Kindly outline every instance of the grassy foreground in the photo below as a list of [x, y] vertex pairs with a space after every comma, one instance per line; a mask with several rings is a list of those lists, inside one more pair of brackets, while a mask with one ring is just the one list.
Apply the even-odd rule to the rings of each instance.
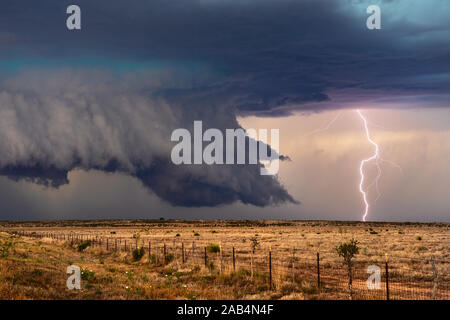
[[[119, 221], [54, 221], [32, 222], [0, 222], [0, 245], [0, 299], [347, 299], [347, 278], [346, 267], [334, 248], [351, 237], [358, 240], [360, 249], [354, 263], [354, 288], [367, 294], [366, 282], [368, 265], [384, 266], [385, 255], [389, 256], [393, 296], [400, 299], [429, 298], [434, 283], [430, 260], [434, 257], [439, 277], [438, 299], [448, 297], [450, 262], [450, 224], [326, 222], [226, 221]], [[67, 268], [70, 264], [82, 268], [81, 290], [67, 290]], [[316, 256], [320, 252], [321, 292], [317, 291]], [[102, 243], [78, 247], [86, 239], [102, 239]], [[267, 257], [272, 252], [272, 278], [269, 282]], [[141, 256], [132, 255], [137, 242], [144, 249]], [[232, 249], [236, 249], [236, 267], [232, 262]], [[204, 263], [204, 250], [208, 250], [208, 262]], [[35, 236], [11, 235], [12, 231]], [[381, 291], [377, 296], [359, 298], [384, 298]], [[182, 247], [186, 255], [186, 264], [183, 260]], [[168, 247], [165, 258], [163, 245]], [[147, 248], [151, 244], [151, 255]]]
[[[76, 245], [46, 238], [38, 239], [23, 237], [12, 237], [5, 233], [0, 233], [0, 242], [13, 240], [14, 244], [0, 259], [0, 299], [237, 299], [241, 298], [250, 299], [290, 298], [303, 300], [303, 295], [298, 292], [294, 294], [290, 292], [297, 288], [284, 288], [284, 292], [270, 292], [265, 278], [256, 274], [251, 280], [248, 270], [241, 269], [235, 273], [221, 275], [217, 272], [211, 271], [197, 265], [184, 269], [172, 264], [165, 265], [151, 263], [146, 256], [136, 263], [130, 252], [108, 252], [91, 248], [80, 252]], [[72, 264], [79, 266], [82, 270], [82, 290], [67, 290], [66, 281], [69, 276], [65, 269]]]

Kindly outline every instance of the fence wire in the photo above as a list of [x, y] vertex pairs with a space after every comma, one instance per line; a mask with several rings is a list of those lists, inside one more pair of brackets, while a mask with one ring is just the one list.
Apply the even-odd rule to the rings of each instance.
[[[220, 247], [217, 253], [208, 249], [209, 242], [202, 239], [183, 240], [158, 238], [127, 238], [116, 236], [107, 237], [89, 234], [14, 231], [10, 233], [28, 237], [41, 238], [48, 238], [70, 243], [72, 245], [90, 240], [92, 248], [114, 252], [130, 252], [137, 248], [144, 248], [149, 263], [162, 264], [174, 264], [182, 269], [197, 266], [224, 274], [241, 272], [264, 279], [273, 290], [289, 284], [296, 285], [306, 293], [316, 295], [324, 299], [369, 299], [446, 300], [450, 300], [450, 278], [447, 273], [450, 265], [450, 261], [435, 259], [413, 259], [392, 256], [388, 258], [374, 257], [364, 260], [355, 258], [351, 268], [351, 287], [349, 283], [348, 266], [331, 255], [314, 253], [309, 256], [298, 256], [294, 249], [290, 251], [273, 250], [265, 247], [251, 248]], [[374, 273], [368, 271], [369, 265], [379, 269], [379, 279], [368, 280]]]

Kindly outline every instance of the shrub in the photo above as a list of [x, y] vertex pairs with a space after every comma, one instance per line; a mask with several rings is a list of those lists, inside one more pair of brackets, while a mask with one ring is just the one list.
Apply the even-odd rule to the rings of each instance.
[[32, 275], [35, 276], [41, 276], [43, 273], [43, 271], [38, 269], [34, 269], [32, 272]]
[[423, 251], [427, 251], [429, 249], [425, 246], [420, 246], [417, 248], [417, 252], [419, 253]]
[[338, 255], [344, 258], [345, 262], [351, 261], [354, 256], [359, 253], [358, 241], [354, 239], [352, 239], [347, 242], [342, 243], [338, 246], [336, 248]]
[[137, 248], [132, 251], [133, 260], [135, 261], [139, 261], [144, 255], [145, 254], [145, 250], [142, 246], [141, 248]]
[[200, 235], [197, 231], [196, 233], [195, 231], [194, 236], [199, 237]]
[[250, 237], [251, 245], [252, 253], [254, 253], [256, 249], [259, 245], [259, 242], [256, 236], [251, 238]]
[[91, 270], [83, 269], [82, 268], [81, 274], [81, 278], [82, 280], [91, 281], [95, 279], [95, 272]]
[[336, 250], [339, 256], [344, 258], [344, 260], [347, 265], [348, 277], [348, 284], [350, 297], [352, 300], [352, 260], [359, 252], [358, 241], [354, 239], [352, 239], [347, 242], [344, 242], [340, 244], [340, 245], [336, 247]]
[[83, 251], [88, 247], [91, 246], [91, 241], [89, 240], [85, 240], [87, 241], [84, 241], [79, 244], [78, 245], [78, 251], [82, 252]]
[[421, 241], [422, 240], [422, 236], [418, 236], [417, 235], [416, 240]]
[[219, 245], [215, 243], [210, 243], [207, 247], [207, 251], [213, 253], [221, 252], [220, 251], [220, 245]]
[[193, 273], [197, 273], [201, 271], [201, 269], [199, 265], [196, 265], [192, 268], [191, 272]]
[[171, 262], [175, 259], [175, 255], [172, 253], [167, 253], [165, 257], [165, 260], [166, 264], [167, 264]]
[[0, 257], [5, 258], [9, 256], [10, 252], [10, 251], [15, 249], [15, 245], [16, 243], [14, 237], [9, 237], [3, 240], [0, 240]]
[[243, 268], [239, 268], [239, 270], [235, 273], [239, 276], [242, 277], [246, 276], [250, 276], [250, 274], [251, 274], [249, 270]]

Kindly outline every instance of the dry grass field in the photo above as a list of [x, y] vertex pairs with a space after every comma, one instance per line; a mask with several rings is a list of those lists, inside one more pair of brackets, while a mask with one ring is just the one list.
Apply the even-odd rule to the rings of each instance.
[[[74, 221], [0, 222], [0, 299], [349, 299], [347, 270], [343, 260], [336, 252], [336, 246], [353, 238], [358, 241], [359, 252], [353, 260], [353, 299], [386, 299], [386, 260], [388, 261], [390, 299], [450, 299], [450, 225], [442, 223], [371, 223], [310, 221], [301, 222], [283, 221], [228, 221], [118, 220], [114, 221]], [[66, 286], [67, 274], [66, 269], [70, 264], [82, 268], [82, 290], [68, 290]], [[366, 282], [369, 275], [366, 271], [369, 264], [381, 267], [381, 287], [377, 290], [367, 290]], [[78, 246], [89, 240], [90, 244], [83, 251]], [[141, 249], [142, 258], [136, 255], [136, 246]], [[438, 276], [436, 284], [433, 270], [437, 271]], [[319, 257], [319, 276], [316, 264]]]

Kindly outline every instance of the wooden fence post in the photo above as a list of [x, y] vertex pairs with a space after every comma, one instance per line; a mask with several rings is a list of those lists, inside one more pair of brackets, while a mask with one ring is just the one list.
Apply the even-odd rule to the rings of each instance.
[[433, 273], [434, 282], [432, 294], [432, 300], [435, 300], [436, 298], [437, 289], [438, 285], [438, 275], [437, 270], [435, 264], [434, 258], [432, 255], [430, 259]]
[[317, 286], [320, 294], [321, 285], [320, 278], [320, 256], [318, 251], [317, 253]]
[[164, 260], [164, 264], [165, 264], [167, 263], [166, 258], [167, 251], [166, 244], [167, 243], [164, 243], [163, 250]]
[[236, 272], [235, 257], [235, 248], [233, 245], [233, 272]]
[[106, 241], [106, 250], [109, 251], [109, 238], [107, 238]]
[[269, 289], [272, 290], [272, 257], [271, 248], [269, 248]]
[[207, 249], [208, 248], [204, 247], [204, 262], [206, 268], [207, 266]]
[[292, 282], [294, 286], [295, 283], [295, 248], [293, 248], [292, 257]]
[[184, 265], [185, 261], [185, 255], [184, 246], [184, 242], [182, 242], [182, 262]]
[[151, 241], [149, 241], [148, 244], [148, 251], [149, 253], [148, 252], [149, 256], [149, 263], [151, 260]]
[[223, 271], [223, 261], [222, 257], [223, 259], [222, 248], [221, 243], [219, 243], [219, 247], [220, 261], [220, 272], [222, 275]]
[[388, 261], [388, 257], [386, 253], [385, 260], [385, 264], [386, 280], [386, 300], [388, 300], [390, 299], [389, 286], [389, 274]]
[[253, 281], [253, 251], [254, 251], [252, 248], [251, 253], [251, 262], [250, 260], [251, 264], [251, 278]]

